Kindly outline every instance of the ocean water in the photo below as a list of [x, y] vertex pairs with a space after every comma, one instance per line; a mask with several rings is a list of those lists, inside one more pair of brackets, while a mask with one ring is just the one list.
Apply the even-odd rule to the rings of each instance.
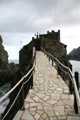
[[8, 60], [9, 63], [13, 62], [17, 64], [19, 64], [19, 60], [18, 59], [16, 60], [12, 59], [14, 60]]
[[[1, 87], [0, 88], [0, 98], [6, 94], [9, 90], [11, 86], [11, 82], [9, 82], [5, 84]], [[1, 116], [3, 112], [4, 114], [4, 111], [9, 103], [10, 101], [11, 100], [7, 97], [0, 105], [0, 120], [1, 120]]]
[[70, 62], [72, 65], [72, 69], [73, 73], [77, 71], [79, 74], [79, 82], [80, 80], [80, 61], [70, 60]]
[[[75, 73], [77, 71], [79, 74], [79, 87], [80, 85], [80, 61], [70, 60], [71, 65], [72, 63], [72, 70], [74, 75], [74, 71]], [[80, 86], [79, 88], [79, 94], [80, 92]]]

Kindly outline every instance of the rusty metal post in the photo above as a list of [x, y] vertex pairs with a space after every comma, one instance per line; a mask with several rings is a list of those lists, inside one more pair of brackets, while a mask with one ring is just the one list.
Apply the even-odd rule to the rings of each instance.
[[[75, 90], [74, 92], [74, 105], [75, 113], [78, 114], [78, 108], [77, 101], [75, 93]], [[79, 73], [77, 72], [75, 72], [75, 76], [76, 84], [79, 91]]]

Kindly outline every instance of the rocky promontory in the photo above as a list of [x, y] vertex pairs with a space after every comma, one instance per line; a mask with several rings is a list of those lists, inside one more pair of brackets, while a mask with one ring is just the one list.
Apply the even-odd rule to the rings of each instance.
[[8, 52], [7, 52], [2, 44], [3, 42], [1, 35], [0, 36], [0, 86], [7, 82], [8, 82], [12, 80], [12, 74], [17, 71], [19, 67], [17, 67], [19, 66], [14, 63], [8, 63]]
[[80, 61], [80, 47], [76, 48], [78, 49], [73, 49], [68, 55], [70, 60], [75, 60]]

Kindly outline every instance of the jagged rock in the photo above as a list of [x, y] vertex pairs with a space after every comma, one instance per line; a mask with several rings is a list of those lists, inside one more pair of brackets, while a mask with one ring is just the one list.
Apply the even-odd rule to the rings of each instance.
[[8, 82], [12, 80], [12, 76], [14, 75], [11, 75], [19, 70], [19, 65], [18, 65], [14, 63], [10, 63], [9, 65], [8, 60], [8, 52], [5, 50], [3, 45], [2, 44], [3, 41], [1, 35], [0, 36], [0, 86], [7, 82]]
[[14, 63], [15, 62], [13, 62], [9, 64], [9, 67], [10, 73], [14, 73], [18, 71], [19, 69], [19, 65]]
[[6, 50], [5, 50], [3, 45], [2, 44], [3, 41], [1, 35], [0, 37], [0, 69], [2, 70], [6, 70], [8, 66], [8, 54]]

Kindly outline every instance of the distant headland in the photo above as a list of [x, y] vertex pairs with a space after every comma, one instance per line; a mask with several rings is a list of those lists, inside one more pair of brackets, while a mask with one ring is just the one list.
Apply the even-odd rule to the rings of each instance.
[[76, 49], [74, 48], [68, 55], [70, 60], [75, 60], [80, 61], [80, 46]]

